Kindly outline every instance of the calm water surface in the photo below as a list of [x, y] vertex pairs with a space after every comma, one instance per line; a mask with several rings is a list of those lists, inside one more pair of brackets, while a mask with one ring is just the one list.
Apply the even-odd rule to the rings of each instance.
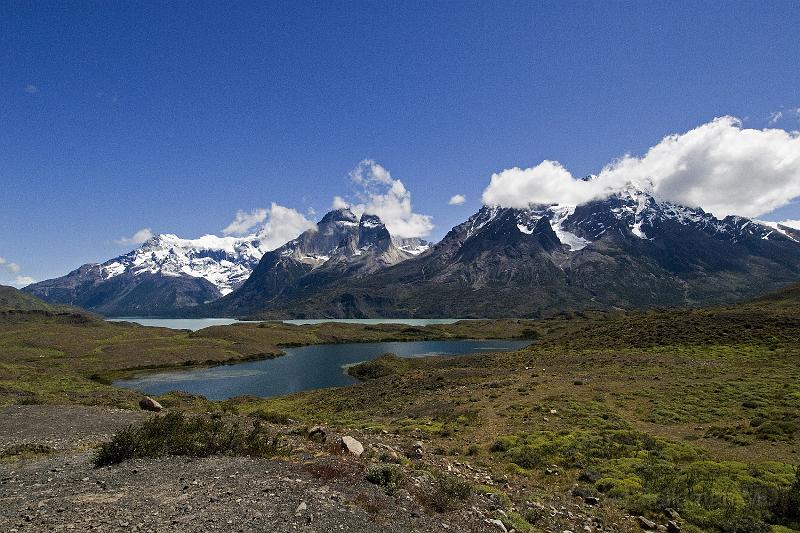
[[308, 346], [285, 349], [286, 355], [273, 359], [239, 363], [193, 370], [165, 372], [128, 380], [117, 380], [116, 385], [155, 395], [177, 390], [198, 394], [214, 400], [221, 400], [244, 394], [267, 397], [320, 388], [350, 385], [358, 381], [345, 373], [345, 366], [373, 359], [387, 352], [392, 352], [403, 357], [419, 357], [435, 355], [457, 355], [516, 350], [526, 346], [530, 341], [502, 340], [457, 340], [453, 341], [430, 341], [362, 343]]
[[[108, 318], [107, 321], [124, 321], [137, 323], [146, 326], [162, 327], [176, 329], [185, 329], [196, 331], [210, 326], [227, 325], [243, 322], [235, 319], [225, 318], [198, 318], [184, 319], [162, 318], [121, 317], [117, 318]], [[288, 324], [301, 325], [319, 324], [329, 322], [360, 324], [400, 324], [412, 326], [421, 326], [437, 324], [452, 324], [462, 319], [450, 318], [444, 319], [298, 319], [281, 321]]]

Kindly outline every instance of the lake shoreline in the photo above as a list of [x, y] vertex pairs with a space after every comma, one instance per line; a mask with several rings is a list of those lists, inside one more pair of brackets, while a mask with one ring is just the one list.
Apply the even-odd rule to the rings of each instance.
[[111, 384], [117, 387], [157, 396], [179, 391], [201, 396], [213, 401], [224, 401], [239, 396], [252, 396], [267, 398], [324, 388], [348, 386], [358, 383], [358, 377], [347, 372], [347, 368], [373, 361], [391, 353], [402, 359], [469, 356], [523, 349], [530, 344], [531, 340], [515, 339], [440, 339], [372, 342], [347, 342], [310, 344], [302, 346], [284, 347], [281, 355], [250, 360], [238, 360], [205, 366], [183, 366], [168, 368], [155, 368], [118, 376]]
[[430, 325], [448, 325], [463, 321], [474, 321], [487, 319], [457, 318], [391, 318], [345, 319], [327, 318], [317, 319], [253, 320], [243, 320], [232, 318], [205, 317], [201, 318], [149, 317], [103, 317], [106, 322], [123, 322], [136, 324], [147, 327], [165, 327], [170, 329], [196, 331], [207, 327], [246, 324], [278, 323], [295, 326], [302, 326], [328, 324], [351, 324], [368, 326], [373, 325], [393, 324], [414, 327], [422, 327]]

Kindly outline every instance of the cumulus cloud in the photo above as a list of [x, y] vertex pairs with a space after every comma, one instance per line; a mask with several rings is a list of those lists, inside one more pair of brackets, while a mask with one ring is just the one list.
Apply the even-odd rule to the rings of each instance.
[[282, 206], [273, 202], [270, 208], [266, 210], [266, 221], [258, 230], [256, 235], [262, 242], [262, 246], [270, 250], [274, 249], [295, 238], [302, 233], [308, 230], [316, 228], [316, 224], [312, 221], [308, 219], [301, 213], [294, 209]]
[[13, 276], [14, 281], [10, 282], [9, 284], [18, 288], [23, 287], [32, 283], [35, 281], [32, 277], [23, 275], [20, 274], [21, 268], [17, 263], [9, 261], [3, 257], [0, 257], [0, 272], [5, 271]]
[[18, 275], [20, 276], [16, 276], [13, 285], [19, 288], [24, 287], [31, 284], [35, 282], [35, 279], [29, 276]]
[[785, 220], [777, 222], [777, 224], [789, 227], [800, 230], [800, 220]]
[[483, 204], [522, 208], [532, 204], [561, 204], [574, 205], [605, 197], [631, 184], [652, 189], [659, 198], [694, 207], [700, 207], [718, 216], [733, 214], [756, 217], [785, 205], [800, 195], [800, 134], [779, 129], [745, 129], [738, 118], [726, 116], [718, 118], [685, 133], [667, 136], [640, 157], [627, 155], [610, 163], [594, 178], [586, 181], [575, 179], [567, 169], [558, 162], [546, 160], [534, 167], [525, 169], [513, 168], [492, 175], [490, 183], [483, 193]]
[[340, 196], [335, 196], [332, 201], [331, 208], [333, 210], [343, 209], [349, 207], [350, 204]]
[[404, 238], [423, 237], [428, 235], [434, 227], [431, 216], [413, 212], [411, 200], [411, 194], [400, 180], [393, 178], [388, 170], [373, 160], [365, 158], [348, 174], [358, 189], [356, 195], [357, 201], [349, 204], [346, 200], [338, 196], [333, 199], [333, 208], [350, 207], [356, 214], [367, 213], [379, 216], [393, 236]]
[[237, 211], [234, 220], [226, 227], [222, 230], [224, 235], [239, 235], [247, 233], [251, 229], [259, 224], [263, 223], [266, 219], [268, 215], [267, 209], [261, 208], [250, 210], [249, 212], [241, 210]]
[[123, 245], [135, 245], [142, 244], [154, 236], [150, 228], [143, 228], [134, 233], [131, 237], [122, 237], [114, 241], [118, 244]]
[[460, 194], [456, 194], [451, 197], [448, 202], [448, 205], [461, 205], [465, 203], [466, 199], [465, 195]]

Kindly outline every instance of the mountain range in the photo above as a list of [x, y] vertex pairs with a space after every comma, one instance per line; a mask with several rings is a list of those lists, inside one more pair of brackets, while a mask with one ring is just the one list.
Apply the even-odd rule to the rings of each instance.
[[85, 265], [63, 277], [31, 285], [25, 290], [47, 301], [77, 305], [107, 315], [152, 315], [241, 316], [268, 318], [303, 317], [536, 317], [557, 312], [595, 308], [640, 308], [724, 303], [758, 295], [800, 279], [800, 230], [733, 215], [720, 219], [699, 209], [660, 200], [647, 190], [631, 186], [613, 195], [577, 206], [543, 205], [520, 209], [485, 206], [435, 244], [394, 238], [376, 215], [357, 216], [348, 209], [332, 210], [313, 228], [275, 250], [263, 250], [257, 238], [207, 237], [187, 241], [171, 235], [158, 235], [136, 250], [102, 264]]
[[[186, 314], [208, 302], [212, 302], [230, 293], [245, 283], [268, 250], [257, 234], [244, 237], [222, 237], [208, 235], [195, 239], [183, 239], [171, 234], [163, 234], [152, 237], [135, 250], [102, 263], [88, 263], [61, 277], [29, 285], [23, 290], [48, 302], [73, 305], [108, 316], [170, 316]], [[348, 264], [347, 273], [370, 272], [406, 259], [427, 250], [429, 243], [420, 239], [392, 238], [380, 220], [373, 215], [365, 214], [359, 218], [349, 210], [338, 210], [327, 214], [313, 230], [307, 231], [277, 250], [285, 264], [294, 262], [309, 270], [324, 265], [320, 272], [333, 271]]]

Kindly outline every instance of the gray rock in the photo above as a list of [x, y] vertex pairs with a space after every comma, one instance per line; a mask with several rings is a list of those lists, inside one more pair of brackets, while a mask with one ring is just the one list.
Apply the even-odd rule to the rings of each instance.
[[598, 505], [600, 501], [598, 497], [592, 496], [588, 496], [584, 498], [584, 502], [589, 505], [593, 506]]
[[139, 402], [139, 407], [143, 410], [155, 412], [159, 412], [164, 408], [161, 404], [149, 396], [144, 396]]
[[354, 438], [350, 436], [343, 436], [341, 439], [342, 448], [349, 453], [357, 457], [361, 456], [364, 452], [364, 448], [362, 444]]
[[309, 429], [308, 434], [308, 438], [313, 441], [320, 442], [325, 442], [327, 439], [327, 433], [325, 429], [321, 426], [317, 425]]
[[642, 528], [650, 530], [654, 530], [656, 527], [656, 523], [650, 520], [643, 516], [639, 516], [638, 515], [637, 520]]
[[673, 520], [677, 520], [681, 519], [679, 514], [675, 509], [671, 508], [667, 508], [664, 510], [664, 514], [668, 517]]
[[301, 516], [307, 509], [307, 505], [303, 500], [298, 506], [295, 511], [295, 516]]
[[680, 533], [681, 529], [677, 523], [673, 520], [672, 520], [667, 523], [667, 532], [670, 533]]
[[509, 532], [501, 520], [497, 519], [487, 519], [487, 523], [495, 526], [500, 530], [505, 533]]

